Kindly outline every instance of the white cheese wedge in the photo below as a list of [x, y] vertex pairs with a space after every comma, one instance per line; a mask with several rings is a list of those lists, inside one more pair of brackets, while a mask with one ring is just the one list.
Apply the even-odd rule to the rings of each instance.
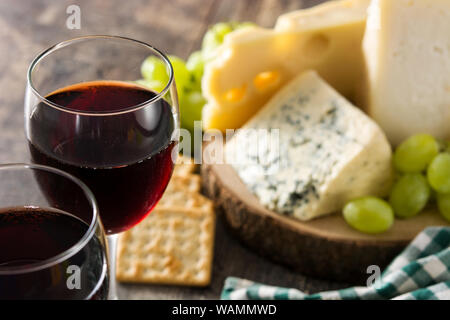
[[[282, 89], [226, 144], [225, 155], [226, 162], [234, 167], [243, 182], [259, 199], [262, 204], [277, 212], [305, 220], [340, 211], [347, 201], [366, 195], [385, 196], [392, 181], [391, 148], [384, 134], [375, 122], [351, 104], [318, 76], [315, 71], [307, 71], [296, 78]], [[256, 139], [249, 129], [279, 129], [279, 144], [264, 143], [270, 140], [261, 135], [262, 139]]]
[[218, 129], [223, 131], [240, 127], [266, 103], [274, 93], [295, 76], [308, 69], [315, 69], [326, 80], [341, 93], [351, 99], [355, 90], [355, 84], [361, 81], [364, 67], [362, 50], [361, 46], [365, 28], [366, 12], [370, 0], [341, 0], [331, 2], [309, 9], [297, 11], [281, 16], [274, 29], [250, 28], [237, 31], [227, 35], [215, 58], [205, 66], [205, 71], [202, 81], [202, 90], [208, 102], [204, 108], [202, 117], [204, 129]]
[[374, 0], [370, 6], [366, 32], [363, 45], [367, 68], [366, 108], [369, 114], [382, 128], [392, 144], [397, 145], [410, 136], [416, 133], [428, 133], [438, 138], [450, 138], [450, 0]]

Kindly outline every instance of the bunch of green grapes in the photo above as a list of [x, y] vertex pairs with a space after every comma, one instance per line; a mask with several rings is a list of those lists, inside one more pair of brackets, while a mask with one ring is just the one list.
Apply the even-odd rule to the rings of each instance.
[[343, 214], [345, 219], [351, 226], [360, 231], [370, 233], [384, 232], [389, 229], [392, 224], [394, 215], [400, 218], [408, 218], [413, 217], [420, 213], [430, 201], [435, 200], [442, 216], [450, 222], [450, 155], [448, 142], [437, 141], [433, 136], [427, 134], [417, 134], [410, 137], [397, 147], [394, 153], [393, 162], [396, 173], [396, 177], [387, 202], [381, 199], [372, 197], [364, 197], [350, 202], [344, 207]]
[[[193, 52], [186, 61], [176, 56], [169, 56], [174, 72], [175, 81], [177, 88], [181, 117], [181, 126], [186, 129], [193, 131], [194, 127], [194, 121], [201, 120], [201, 113], [206, 101], [202, 94], [201, 87], [201, 82], [203, 75], [205, 63], [215, 57], [218, 47], [223, 43], [225, 36], [235, 30], [245, 28], [254, 24], [246, 22], [244, 23], [230, 22], [228, 23], [219, 23], [211, 27], [204, 36], [201, 50]], [[168, 74], [163, 61], [151, 55], [142, 63], [141, 72], [143, 79], [137, 81], [138, 84], [148, 87], [156, 92], [160, 92], [164, 87], [168, 80]]]

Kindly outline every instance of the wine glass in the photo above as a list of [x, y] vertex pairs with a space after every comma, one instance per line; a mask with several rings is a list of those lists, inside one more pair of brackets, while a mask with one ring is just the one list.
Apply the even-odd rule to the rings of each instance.
[[[58, 169], [39, 165], [27, 164], [0, 164], [0, 242], [2, 246], [0, 253], [0, 300], [7, 299], [106, 299], [108, 294], [108, 273], [105, 236], [98, 214], [97, 204], [91, 191], [78, 179]], [[45, 188], [52, 184], [59, 184], [61, 196], [65, 193], [65, 197], [53, 198], [48, 197]]]
[[[178, 101], [172, 67], [168, 59], [162, 52], [143, 42], [123, 37], [109, 36], [87, 36], [63, 42], [49, 48], [36, 57], [29, 67], [25, 104], [25, 129], [32, 161], [36, 163], [55, 167], [72, 174], [88, 185], [97, 199], [101, 219], [107, 235], [110, 251], [110, 265], [112, 276], [110, 283], [111, 298], [115, 298], [115, 257], [117, 234], [131, 228], [147, 216], [161, 197], [170, 179], [178, 152], [179, 126]], [[140, 65], [148, 57], [157, 61], [160, 87], [152, 90], [139, 84], [136, 80], [141, 78]], [[51, 198], [59, 195], [59, 187], [54, 185], [46, 190]]]

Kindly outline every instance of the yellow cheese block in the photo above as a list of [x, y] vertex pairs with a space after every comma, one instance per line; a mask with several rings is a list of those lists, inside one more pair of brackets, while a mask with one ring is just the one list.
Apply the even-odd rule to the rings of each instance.
[[261, 108], [278, 89], [298, 74], [308, 69], [314, 69], [329, 83], [347, 98], [353, 99], [356, 84], [362, 77], [364, 63], [361, 45], [365, 29], [366, 11], [371, 0], [341, 0], [326, 3], [309, 9], [292, 12], [280, 17], [274, 29], [252, 28], [235, 31], [227, 36], [216, 57], [206, 65], [202, 83], [203, 92], [208, 102], [203, 109], [202, 121], [205, 130], [218, 129], [222, 131], [239, 128]]

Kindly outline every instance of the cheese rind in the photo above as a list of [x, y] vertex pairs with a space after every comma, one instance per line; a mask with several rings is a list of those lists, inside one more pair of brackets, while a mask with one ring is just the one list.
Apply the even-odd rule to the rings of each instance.
[[[204, 129], [217, 129], [222, 130], [239, 128], [267, 102], [274, 93], [295, 76], [308, 69], [316, 69], [319, 74], [342, 94], [350, 98], [354, 95], [355, 85], [361, 79], [364, 65], [361, 45], [365, 28], [366, 10], [370, 0], [342, 0], [328, 3], [309, 9], [297, 11], [280, 17], [274, 29], [250, 28], [237, 31], [228, 35], [218, 52], [217, 57], [206, 65], [202, 83], [202, 90], [208, 102], [204, 108], [202, 117]], [[254, 80], [261, 72], [278, 72], [278, 80], [264, 90], [259, 90], [254, 85]], [[245, 88], [241, 99], [227, 99], [227, 93], [236, 88]]]
[[[308, 71], [297, 77], [274, 96], [262, 110], [254, 116], [240, 131], [226, 144], [226, 161], [233, 166], [244, 183], [259, 199], [261, 203], [270, 209], [303, 220], [307, 220], [341, 210], [346, 202], [355, 198], [366, 195], [384, 196], [389, 189], [392, 177], [391, 148], [384, 134], [377, 125], [360, 110], [353, 106], [326, 83], [313, 71]], [[246, 133], [250, 129], [279, 129], [279, 144], [275, 153], [265, 137], [262, 141]]]
[[367, 25], [363, 46], [367, 69], [366, 91], [362, 94], [366, 99], [367, 112], [382, 128], [393, 145], [397, 145], [410, 136], [417, 133], [428, 133], [438, 138], [446, 139], [450, 137], [450, 39], [448, 31], [450, 30], [450, 0], [374, 0], [369, 9]]

